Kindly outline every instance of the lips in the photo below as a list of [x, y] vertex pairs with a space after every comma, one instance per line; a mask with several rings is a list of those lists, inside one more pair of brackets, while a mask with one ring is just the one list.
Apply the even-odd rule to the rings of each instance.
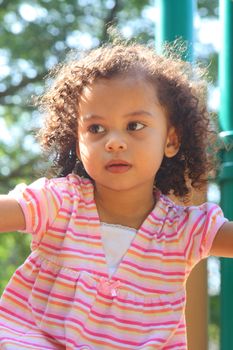
[[106, 168], [109, 172], [114, 173], [123, 173], [128, 171], [132, 166], [131, 164], [125, 161], [121, 160], [113, 160], [109, 162], [108, 162], [106, 166]]

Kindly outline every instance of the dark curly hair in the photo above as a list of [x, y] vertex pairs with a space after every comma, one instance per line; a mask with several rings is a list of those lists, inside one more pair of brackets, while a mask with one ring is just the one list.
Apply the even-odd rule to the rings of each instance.
[[144, 45], [120, 42], [105, 45], [87, 52], [80, 57], [76, 54], [69, 58], [64, 64], [57, 67], [50, 73], [49, 78], [53, 82], [39, 101], [39, 105], [45, 117], [44, 125], [38, 134], [43, 150], [47, 152], [53, 163], [53, 167], [57, 175], [64, 176], [71, 172], [77, 173], [78, 175], [88, 177], [82, 165], [77, 159], [76, 152], [78, 113], [78, 105], [83, 88], [99, 79], [110, 79], [121, 74], [131, 74], [136, 71], [142, 72], [142, 77], [154, 85], [161, 105], [165, 107], [170, 122], [175, 128], [179, 137], [180, 147], [179, 151], [173, 158], [164, 158], [155, 179], [155, 185], [164, 194], [172, 193], [177, 196], [184, 196], [188, 194], [191, 187], [199, 189], [206, 183], [209, 172], [216, 167], [215, 150], [217, 132], [206, 107], [206, 79], [202, 69], [182, 60], [169, 49], [164, 54], [157, 54], [154, 49]]

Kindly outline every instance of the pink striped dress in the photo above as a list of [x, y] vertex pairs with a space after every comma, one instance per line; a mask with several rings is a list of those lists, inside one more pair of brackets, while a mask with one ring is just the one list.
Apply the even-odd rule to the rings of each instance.
[[136, 350], [173, 349], [182, 350], [187, 349], [184, 313], [185, 303], [185, 282], [194, 265], [201, 259], [207, 257], [216, 232], [225, 220], [219, 207], [213, 204], [207, 204], [197, 207], [187, 207], [177, 206], [165, 196], [160, 195], [154, 208], [135, 235], [128, 250], [124, 255], [116, 271], [109, 280], [105, 255], [101, 238], [100, 223], [93, 195], [93, 186], [89, 179], [81, 179], [74, 174], [67, 177], [50, 180], [43, 178], [24, 189], [16, 189], [12, 194], [20, 203], [26, 219], [26, 232], [32, 234], [32, 252], [23, 265], [17, 269], [2, 296], [0, 304], [0, 349], [9, 350], [43, 349], [56, 350], [121, 350], [131, 349]]

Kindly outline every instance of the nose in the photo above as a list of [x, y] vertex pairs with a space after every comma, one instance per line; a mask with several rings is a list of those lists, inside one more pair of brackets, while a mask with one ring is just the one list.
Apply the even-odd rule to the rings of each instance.
[[108, 138], [108, 139], [105, 144], [105, 147], [106, 151], [111, 152], [123, 151], [127, 149], [127, 144], [121, 135], [117, 133], [112, 133]]

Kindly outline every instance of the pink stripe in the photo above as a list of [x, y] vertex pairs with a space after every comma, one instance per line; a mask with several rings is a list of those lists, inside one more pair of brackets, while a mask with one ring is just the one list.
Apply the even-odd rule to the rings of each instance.
[[55, 195], [55, 196], [58, 200], [59, 204], [62, 205], [63, 199], [62, 201], [62, 196], [60, 194], [56, 189], [54, 185], [52, 188], [51, 186], [51, 190]]
[[154, 237], [155, 236], [158, 242], [165, 237], [166, 238], [170, 238], [177, 237], [177, 233], [179, 232], [178, 230], [169, 234], [164, 232], [160, 232], [159, 230], [151, 231], [148, 230], [142, 227], [139, 231], [145, 233], [151, 237]]
[[60, 212], [60, 213], [64, 213], [70, 216], [72, 214], [72, 210], [64, 208], [65, 207], [61, 207]]
[[[167, 302], [169, 301], [162, 301], [160, 300], [156, 302], [148, 301], [148, 303], [144, 302], [146, 301], [144, 300], [141, 302], [128, 299], [122, 299], [122, 298], [118, 296], [117, 299], [124, 304], [130, 304], [136, 306], [140, 306], [147, 307], [152, 308], [150, 307], [155, 307], [171, 305], [176, 306], [181, 304], [185, 301], [185, 297], [182, 297], [178, 299], [175, 301]], [[104, 294], [105, 298], [107, 298], [106, 294], [105, 296]], [[108, 298], [112, 300], [112, 298], [110, 297]]]
[[164, 290], [148, 288], [143, 287], [145, 286], [139, 285], [138, 285], [127, 280], [120, 278], [118, 278], [118, 280], [127, 285], [128, 285], [132, 286], [141, 291], [143, 291], [151, 293], [165, 294], [169, 294], [171, 292]]
[[[54, 293], [49, 293], [50, 297], [54, 297], [56, 300], [61, 301], [66, 301], [74, 303], [75, 301], [75, 303], [81, 300], [79, 299], [81, 298], [68, 297], [60, 294]], [[42, 294], [46, 296], [48, 295], [48, 291], [42, 289], [37, 287], [36, 287], [32, 290], [35, 292], [39, 292], [37, 293]], [[89, 305], [87, 304], [87, 306], [91, 306]], [[83, 301], [80, 302], [83, 303]]]
[[[165, 238], [166, 238], [169, 243], [176, 242], [177, 240], [177, 236], [179, 231], [178, 230], [174, 232], [167, 234], [169, 233], [162, 232], [157, 235], [157, 241], [159, 242]], [[175, 240], [170, 239], [173, 238], [174, 238], [175, 236]]]
[[180, 223], [178, 226], [177, 230], [178, 232], [181, 231], [187, 221], [188, 221], [189, 217], [187, 214], [187, 212], [184, 218]]
[[155, 236], [157, 234], [157, 230], [154, 231], [156, 232], [152, 232], [147, 229], [143, 227], [142, 226], [139, 230], [139, 232], [143, 232], [150, 236], [151, 238], [151, 236]]
[[[67, 209], [63, 207], [60, 210], [61, 213], [65, 213], [65, 214], [69, 215], [69, 219], [70, 217], [70, 215], [75, 213], [77, 215], [73, 216], [75, 220], [81, 220], [85, 221], [89, 223], [91, 221], [95, 221], [99, 222], [99, 220], [98, 216], [82, 215], [81, 215], [77, 212], [75, 212], [69, 209]], [[80, 206], [79, 209], [80, 211]], [[84, 207], [83, 209], [85, 209]]]
[[171, 225], [175, 223], [180, 216], [178, 215], [177, 215], [172, 218], [171, 218], [167, 216], [165, 221], [164, 218], [160, 218], [156, 216], [152, 211], [150, 215], [154, 218], [153, 219], [156, 221], [154, 222], [164, 223], [164, 221], [169, 222]]
[[[203, 214], [199, 216], [193, 225], [192, 228], [191, 232], [189, 236], [189, 239], [184, 250], [185, 255], [186, 255], [190, 245], [194, 238], [194, 235], [193, 235], [195, 231], [201, 220], [205, 217], [205, 213], [203, 213]], [[197, 231], [195, 235], [198, 235], [201, 231], [202, 228], [198, 228], [200, 229]]]
[[[60, 295], [56, 293], [49, 293], [50, 297], [53, 297], [57, 299], [57, 300], [68, 301], [74, 302], [76, 300], [73, 298], [63, 296], [65, 295]], [[37, 292], [39, 293], [47, 296], [48, 295], [48, 291], [42, 289], [37, 287], [36, 286], [33, 290], [33, 292]]]
[[[75, 249], [63, 247], [60, 247], [60, 252], [69, 252], [82, 254], [88, 256], [99, 257], [104, 258], [105, 256], [104, 254], [100, 253], [89, 252], [87, 251]], [[54, 245], [51, 245], [43, 242], [42, 241], [41, 246], [46, 247], [53, 250], [58, 250], [58, 247]]]
[[79, 207], [83, 207], [80, 205], [84, 205], [84, 207], [90, 207], [89, 210], [93, 209], [92, 210], [94, 211], [96, 207], [95, 201], [91, 198], [89, 199], [80, 197], [79, 203]]
[[64, 316], [60, 316], [57, 314], [53, 314], [46, 312], [45, 314], [44, 310], [39, 309], [33, 306], [31, 306], [32, 310], [38, 314], [42, 315], [48, 319], [50, 319], [62, 321], [67, 320], [66, 315]]
[[[22, 334], [26, 334], [24, 333], [28, 331], [23, 330], [25, 331], [20, 331], [20, 328], [19, 330], [17, 325], [16, 324], [17, 329], [13, 328], [12, 328], [8, 323], [6, 328], [6, 325], [0, 322], [0, 326], [1, 326], [3, 330], [9, 331], [9, 330], [15, 333], [17, 334], [15, 335]], [[4, 339], [5, 338], [1, 338], [0, 336], [0, 339]]]
[[169, 346], [164, 347], [163, 349], [165, 350], [169, 349], [173, 349], [177, 347], [180, 349], [178, 350], [182, 350], [182, 348], [179, 347], [183, 346], [183, 349], [184, 350], [188, 349], [187, 348], [187, 344], [183, 342], [179, 343], [176, 343]]
[[145, 302], [141, 302], [137, 301], [123, 299], [119, 297], [117, 299], [124, 304], [130, 304], [136, 306], [142, 306], [146, 308], [159, 307], [170, 305], [178, 305], [183, 304], [184, 300], [185, 302], [185, 297], [184, 297], [180, 299], [175, 302], [170, 302], [172, 303], [167, 302], [163, 301], [165, 302], [160, 301], [158, 302], [149, 302], [149, 300], [147, 305]]
[[[118, 317], [103, 315], [98, 313], [93, 310], [92, 309], [92, 314], [96, 315], [98, 317], [108, 319], [112, 319], [122, 324], [124, 324], [143, 327], [155, 327], [169, 325], [173, 325], [177, 324], [177, 321], [157, 322], [151, 323], [133, 322], [128, 320], [118, 318]], [[71, 317], [67, 317], [66, 322], [70, 321], [76, 324], [78, 324], [85, 329], [87, 333], [97, 335], [95, 336], [107, 338], [113, 340], [115, 339], [119, 341], [119, 339], [106, 334], [96, 333], [90, 331], [79, 321], [78, 320]], [[37, 313], [42, 315], [48, 319], [63, 321], [66, 317], [64, 317], [49, 313], [44, 314], [43, 310], [38, 309], [33, 307], [33, 310]], [[127, 344], [138, 344], [131, 342], [127, 341], [123, 341], [120, 343]], [[155, 338], [156, 340], [161, 339], [162, 342], [162, 339], [160, 338]]]
[[[172, 272], [164, 271], [156, 269], [148, 268], [143, 268], [143, 266], [140, 266], [129, 261], [124, 260], [124, 264], [136, 268], [136, 269], [141, 271], [150, 272], [165, 276], [185, 276], [185, 273], [183, 272], [177, 272], [179, 271]], [[133, 271], [132, 272], [133, 274]]]
[[199, 249], [200, 256], [202, 253], [202, 244], [206, 237], [207, 231], [209, 229], [210, 217], [211, 216], [212, 216], [213, 211], [217, 210], [216, 209], [216, 207], [212, 207], [210, 211], [208, 212], [205, 223], [204, 229], [202, 233], [201, 239], [201, 243]]
[[[103, 340], [108, 339], [115, 342], [122, 344], [124, 344], [136, 346], [141, 346], [148, 343], [147, 341], [142, 343], [135, 342], [126, 340], [122, 340], [122, 339], [111, 336], [106, 333], [95, 332], [90, 330], [84, 326], [84, 324], [76, 319], [71, 318], [67, 318], [67, 321], [69, 321], [75, 324], [78, 324], [86, 333], [91, 335], [95, 337], [97, 339], [99, 338]], [[150, 338], [150, 343], [154, 341], [162, 343], [166, 340], [162, 338], [152, 338], [151, 340]]]
[[[7, 338], [3, 338], [4, 342], [8, 340], [9, 341], [16, 344], [16, 345], [19, 344], [30, 345], [30, 346], [32, 345], [37, 347], [41, 350], [41, 342], [40, 344], [38, 343], [26, 341], [24, 340], [20, 341], [19, 339], [15, 340], [14, 338], [6, 337]], [[48, 346], [43, 345], [43, 349], [52, 350], [54, 350], [54, 347], [50, 348], [52, 347], [46, 347]], [[53, 341], [51, 341], [55, 343], [53, 344], [59, 345], [61, 344], [58, 344]], [[45, 337], [46, 338], [44, 335], [43, 338]]]
[[89, 273], [97, 276], [98, 277], [106, 277], [107, 279], [108, 275], [105, 273], [98, 272], [95, 270], [89, 269], [82, 266], [78, 267], [80, 268], [74, 267], [75, 268], [70, 267], [58, 266], [57, 264], [57, 267], [62, 269], [65, 268], [69, 269], [70, 273], [69, 272], [68, 276], [59, 271], [57, 273], [53, 273], [53, 272], [46, 269], [39, 265], [35, 264], [36, 267], [40, 268], [40, 271], [46, 275], [54, 277], [58, 277], [66, 281], [72, 281], [76, 282], [77, 281], [77, 277], [79, 277], [80, 272]]
[[99, 235], [90, 234], [86, 233], [83, 233], [75, 231], [70, 227], [67, 230], [67, 232], [70, 232], [75, 236], [82, 238], [86, 238], [94, 240], [98, 240], [99, 242]]
[[64, 197], [66, 196], [71, 199], [79, 199], [80, 197], [80, 196], [77, 190], [75, 193], [73, 193], [69, 191], [64, 189], [63, 191], [62, 189], [62, 193]]
[[75, 219], [78, 220], [78, 219], [83, 220], [87, 222], [94, 221], [99, 222], [99, 220], [98, 216], [94, 216], [92, 217], [90, 216], [79, 215], [75, 216]]
[[[51, 296], [49, 297], [54, 297], [59, 300], [75, 302], [81, 299], [77, 298], [71, 297], [67, 297], [63, 295], [51, 292], [49, 295]], [[34, 287], [33, 290], [34, 291], [35, 291], [46, 296], [48, 295], [48, 290], [44, 290], [44, 289], [38, 287]], [[80, 286], [81, 285], [84, 285], [87, 289], [93, 292], [93, 286], [92, 286], [88, 284], [83, 280], [84, 281], [79, 281]], [[67, 278], [65, 275], [64, 278], [65, 276], [67, 280]], [[74, 281], [76, 281], [75, 278]], [[59, 276], [60, 278], [60, 275]]]
[[[56, 227], [52, 225], [50, 225], [49, 227], [48, 225], [48, 230], [51, 230], [55, 232], [62, 233], [64, 235], [68, 232], [70, 232], [75, 235], [79, 236], [80, 235], [81, 237], [81, 234], [78, 233], [71, 228], [72, 227], [64, 228]], [[99, 240], [99, 236], [97, 235], [90, 235], [86, 234], [86, 235], [83, 234], [82, 236], [84, 237], [88, 237], [92, 238], [96, 240]], [[61, 238], [63, 238], [62, 235]], [[65, 221], [64, 223], [66, 223]], [[86, 226], [85, 227], [86, 229]]]
[[[66, 227], [65, 229], [63, 228], [53, 226], [53, 224], [48, 226], [48, 230], [53, 230], [55, 232], [62, 233], [63, 235], [63, 237], [66, 233], [67, 231]], [[61, 238], [63, 238], [62, 235]]]
[[23, 275], [22, 275], [20, 270], [16, 270], [15, 274], [19, 277], [20, 280], [20, 277], [23, 281], [30, 284], [30, 288], [34, 283], [34, 280], [31, 280], [27, 278]]
[[22, 315], [19, 315], [15, 313], [8, 309], [3, 308], [5, 307], [0, 306], [0, 310], [4, 312], [6, 315], [10, 315], [17, 318], [19, 320], [17, 321], [22, 321], [26, 323], [26, 324], [33, 325], [34, 325], [34, 322], [31, 322], [27, 319], [22, 317]]
[[[38, 224], [36, 230], [35, 229], [35, 234], [38, 234], [39, 230], [40, 232], [41, 226], [41, 213], [38, 199], [37, 198], [33, 192], [33, 191], [28, 188], [28, 192], [34, 200], [36, 204], [36, 210], [38, 214]], [[34, 208], [35, 210], [35, 205]]]
[[[24, 296], [20, 294], [15, 291], [14, 291], [10, 288], [6, 288], [6, 292], [13, 295], [26, 302], [28, 301], [28, 297], [24, 297]], [[24, 304], [23, 304], [24, 306], [26, 305]]]
[[144, 328], [151, 327], [167, 326], [176, 325], [177, 323], [177, 321], [172, 321], [154, 322], [145, 322], [145, 323], [137, 321], [126, 320], [126, 318], [123, 319], [112, 315], [108, 315], [99, 313], [93, 309], [92, 312], [92, 314], [100, 318], [105, 319], [114, 320], [120, 323], [120, 324], [124, 324], [128, 325], [137, 326]]
[[64, 251], [73, 252], [82, 254], [91, 256], [105, 258], [105, 255], [102, 253], [97, 253], [91, 252], [75, 249], [70, 248], [62, 247], [61, 251], [63, 252]]
[[184, 257], [184, 253], [182, 252], [175, 251], [174, 253], [174, 251], [170, 252], [164, 252], [163, 250], [155, 249], [150, 249], [144, 248], [138, 245], [133, 242], [131, 246], [137, 248], [137, 250], [142, 252], [145, 253], [145, 252], [148, 253], [154, 253], [164, 256], [175, 256], [173, 257], [179, 256]]
[[73, 193], [67, 190], [63, 190], [62, 193], [65, 199], [66, 198], [67, 198], [74, 202], [77, 201], [80, 203], [78, 204], [84, 204], [88, 206], [93, 207], [93, 210], [96, 207], [95, 202], [91, 197], [90, 200], [86, 198], [85, 199], [81, 198], [80, 199], [80, 194], [77, 192]]

